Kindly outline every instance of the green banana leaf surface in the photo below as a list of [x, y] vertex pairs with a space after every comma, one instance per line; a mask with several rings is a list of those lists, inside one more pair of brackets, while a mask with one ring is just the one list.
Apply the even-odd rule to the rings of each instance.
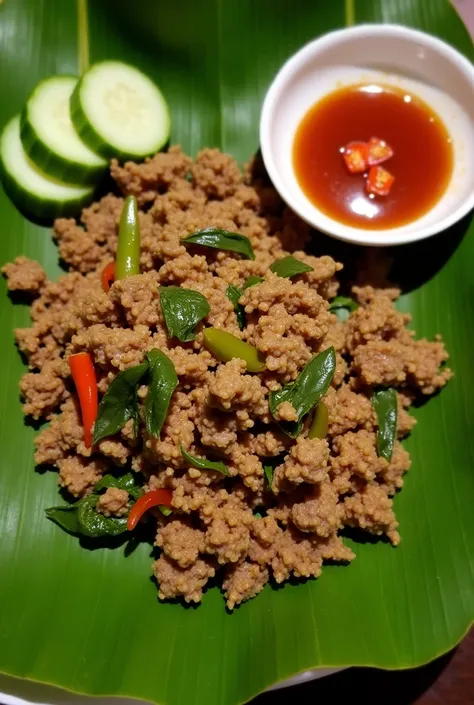
[[[405, 290], [400, 306], [413, 315], [413, 326], [421, 337], [443, 333], [456, 375], [443, 392], [415, 411], [419, 422], [406, 444], [413, 462], [402, 493], [394, 500], [403, 542], [397, 550], [382, 542], [349, 543], [358, 557], [349, 567], [327, 566], [320, 579], [274, 589], [268, 585], [259, 597], [228, 614], [218, 588], [209, 590], [198, 608], [159, 603], [151, 576], [150, 546], [91, 550], [44, 518], [44, 508], [58, 503], [56, 474], [34, 472], [33, 451], [34, 427], [24, 422], [17, 388], [24, 366], [14, 345], [13, 328], [29, 324], [27, 308], [9, 301], [3, 280], [0, 287], [0, 672], [60, 686], [80, 693], [134, 696], [169, 705], [238, 705], [265, 688], [305, 669], [321, 666], [372, 665], [390, 669], [412, 667], [436, 657], [459, 642], [474, 617], [474, 466], [472, 333], [474, 326], [474, 228], [468, 218], [448, 233], [416, 247], [399, 248], [393, 255]], [[395, 22], [421, 28], [450, 42], [472, 60], [473, 42], [448, 0], [151, 0], [54, 0], [4, 0], [0, 7], [0, 125], [19, 110], [36, 82], [55, 73], [78, 73], [91, 62], [111, 57], [135, 64], [156, 79], [170, 102], [173, 119], [172, 139], [192, 154], [204, 146], [218, 146], [244, 162], [258, 147], [259, 112], [266, 89], [283, 61], [309, 39], [349, 23]], [[51, 277], [59, 273], [57, 252], [48, 230], [26, 220], [2, 193], [0, 197], [0, 264], [23, 253], [42, 262]], [[314, 234], [321, 251], [332, 242]]]

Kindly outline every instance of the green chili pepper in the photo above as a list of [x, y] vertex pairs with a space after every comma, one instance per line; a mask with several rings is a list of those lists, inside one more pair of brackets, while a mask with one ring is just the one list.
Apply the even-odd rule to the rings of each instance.
[[115, 280], [123, 279], [129, 276], [140, 274], [140, 231], [138, 215], [137, 201], [135, 197], [129, 195], [125, 200], [120, 219], [117, 251], [115, 269]]
[[326, 405], [321, 401], [318, 405], [308, 432], [308, 438], [312, 439], [316, 438], [319, 439], [323, 439], [326, 437], [328, 430], [328, 410]]
[[265, 368], [265, 362], [263, 357], [259, 351], [253, 346], [239, 339], [235, 336], [223, 330], [214, 328], [206, 328], [203, 333], [204, 345], [217, 359], [222, 361], [227, 362], [234, 358], [242, 359], [246, 363], [248, 372], [262, 372]]

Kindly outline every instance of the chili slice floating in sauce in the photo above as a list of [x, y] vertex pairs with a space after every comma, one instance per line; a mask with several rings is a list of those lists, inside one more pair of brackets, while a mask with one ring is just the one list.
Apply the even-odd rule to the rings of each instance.
[[172, 491], [167, 489], [160, 489], [147, 492], [138, 499], [131, 509], [127, 521], [127, 527], [129, 531], [132, 531], [136, 526], [145, 512], [154, 507], [162, 506], [171, 507]]
[[385, 141], [376, 137], [371, 137], [368, 143], [368, 165], [371, 166], [378, 165], [388, 160], [393, 156], [394, 152], [390, 145]]
[[395, 177], [387, 170], [381, 166], [371, 166], [366, 183], [366, 189], [369, 194], [373, 194], [381, 196], [386, 196], [388, 195], [395, 180]]
[[365, 172], [368, 166], [368, 146], [366, 142], [353, 141], [346, 145], [342, 153], [346, 165], [350, 173], [361, 173]]

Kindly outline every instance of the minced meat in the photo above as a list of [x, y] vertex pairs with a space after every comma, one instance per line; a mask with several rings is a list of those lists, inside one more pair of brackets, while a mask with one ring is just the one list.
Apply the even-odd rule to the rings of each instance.
[[[410, 465], [410, 457], [397, 439], [390, 463], [377, 453], [377, 419], [370, 399], [374, 388], [389, 385], [398, 388], [398, 439], [410, 432], [416, 420], [406, 411], [419, 394], [432, 394], [447, 382], [452, 373], [444, 364], [448, 356], [441, 339], [417, 341], [407, 327], [409, 316], [395, 308], [399, 290], [364, 282], [361, 269], [352, 292], [360, 306], [342, 323], [329, 309], [329, 301], [337, 295], [342, 264], [329, 256], [314, 257], [303, 252], [311, 229], [284, 205], [256, 161], [242, 172], [232, 158], [216, 149], [202, 150], [194, 160], [174, 146], [141, 164], [112, 162], [111, 173], [123, 195], [135, 194], [141, 207], [141, 274], [114, 282], [107, 293], [102, 290], [100, 273], [115, 257], [123, 197], [109, 194], [83, 211], [80, 220], [58, 219], [53, 235], [69, 271], [53, 283], [38, 263], [21, 256], [2, 268], [10, 290], [32, 295], [31, 326], [14, 331], [18, 345], [30, 366], [20, 383], [25, 415], [51, 422], [37, 435], [35, 462], [58, 468], [60, 485], [75, 498], [86, 496], [105, 473], [130, 467], [144, 476], [145, 490], [168, 488], [172, 493], [170, 517], [157, 513], [156, 546], [162, 551], [153, 566], [160, 599], [182, 598], [187, 602], [200, 602], [206, 583], [217, 575], [230, 609], [259, 593], [267, 582], [319, 576], [325, 560], [348, 562], [354, 558], [339, 534], [347, 526], [387, 537], [395, 546], [401, 541], [391, 500]], [[93, 358], [100, 394], [104, 393], [117, 373], [142, 362], [147, 351], [159, 347], [172, 361], [179, 379], [159, 439], [142, 431], [136, 438], [132, 420], [117, 434], [90, 448], [85, 447], [80, 413], [66, 358], [86, 350]], [[297, 421], [297, 411], [288, 400], [279, 407], [275, 420], [269, 410], [269, 392], [295, 380], [309, 360], [332, 345], [336, 350], [336, 371], [325, 400], [328, 412], [328, 432], [325, 439], [308, 438], [308, 422], [295, 440], [284, 433], [285, 424]], [[207, 298], [211, 310], [191, 343], [168, 337], [160, 302], [159, 286], [192, 288]], [[203, 345], [202, 325], [224, 329], [259, 349], [267, 368], [259, 375], [250, 375], [241, 359], [220, 363]], [[212, 226], [240, 233], [250, 239], [256, 259], [244, 259], [232, 252], [182, 245], [187, 234]], [[96, 509], [108, 517], [126, 516], [132, 500], [126, 491], [110, 487], [99, 499]], [[293, 278], [281, 278], [268, 269], [274, 260], [292, 254], [313, 269]], [[188, 466], [182, 457], [181, 446], [194, 456], [218, 458], [225, 463], [229, 476]], [[226, 290], [230, 284], [241, 288], [240, 304], [246, 319], [242, 330]], [[262, 277], [262, 281], [244, 289], [248, 276]], [[142, 404], [148, 391], [143, 384], [138, 392]]]

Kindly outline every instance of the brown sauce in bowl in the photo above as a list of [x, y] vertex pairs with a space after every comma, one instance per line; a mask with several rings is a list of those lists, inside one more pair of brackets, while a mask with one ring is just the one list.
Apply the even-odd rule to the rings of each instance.
[[[344, 225], [373, 230], [393, 228], [412, 222], [427, 213], [441, 198], [451, 178], [453, 167], [453, 151], [449, 133], [438, 115], [419, 98], [390, 86], [368, 84], [348, 86], [331, 93], [312, 107], [302, 120], [295, 135], [293, 147], [293, 165], [298, 183], [309, 200], [323, 213]], [[366, 192], [364, 174], [349, 174], [340, 151], [349, 143], [355, 141], [368, 141], [373, 136], [388, 142], [395, 154], [383, 166], [396, 178], [388, 196], [375, 196]]]

